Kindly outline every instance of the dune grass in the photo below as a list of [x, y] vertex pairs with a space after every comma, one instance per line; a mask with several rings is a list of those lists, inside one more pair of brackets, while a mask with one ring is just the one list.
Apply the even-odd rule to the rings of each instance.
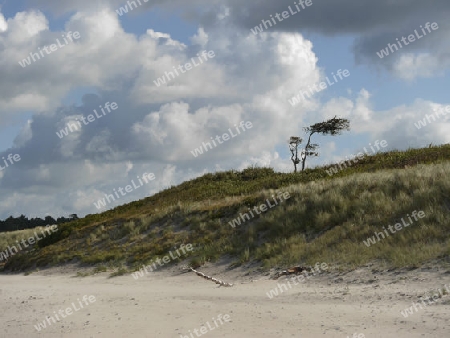
[[4, 251], [8, 249], [8, 247], [13, 247], [15, 244], [18, 250], [17, 243], [18, 241], [19, 243], [23, 240], [27, 240], [31, 237], [35, 237], [34, 232], [36, 232], [40, 233], [40, 230], [44, 229], [44, 227], [37, 227], [37, 228], [22, 230], [13, 231], [7, 232], [0, 232], [0, 251]]
[[[378, 261], [394, 267], [417, 266], [429, 260], [449, 257], [450, 249], [450, 163], [434, 165], [422, 165], [402, 171], [392, 170], [368, 174], [358, 174], [329, 181], [314, 182], [304, 185], [290, 186], [287, 190], [292, 196], [285, 207], [276, 209], [256, 224], [254, 233], [268, 232], [269, 241], [255, 249], [255, 258], [263, 260], [266, 266], [283, 264], [287, 265], [299, 262], [312, 263], [319, 261], [334, 265], [357, 267], [373, 261]], [[426, 216], [422, 219], [399, 231], [384, 238], [379, 235], [380, 241], [368, 247], [362, 242], [390, 225], [401, 222], [401, 218], [405, 218], [415, 210], [424, 212]]]
[[[120, 268], [121, 273], [138, 269], [141, 265], [162, 257], [179, 245], [191, 243], [195, 249], [187, 257], [195, 268], [208, 261], [215, 261], [223, 256], [232, 257], [236, 265], [255, 260], [266, 268], [296, 264], [313, 264], [319, 261], [345, 269], [349, 269], [375, 261], [390, 267], [418, 266], [430, 260], [443, 259], [448, 261], [450, 250], [450, 145], [401, 152], [397, 151], [366, 157], [357, 164], [343, 170], [331, 177], [325, 171], [330, 165], [295, 174], [276, 173], [270, 168], [251, 168], [241, 171], [230, 171], [206, 175], [163, 191], [154, 196], [61, 225], [61, 230], [39, 243], [39, 250], [18, 254], [9, 260], [5, 268], [13, 271], [73, 262], [86, 266], [97, 265]], [[427, 213], [425, 218], [369, 247], [364, 245], [363, 241], [415, 210]], [[290, 196], [285, 202], [234, 228], [228, 223], [249, 209], [262, 204], [279, 192], [289, 192]]]

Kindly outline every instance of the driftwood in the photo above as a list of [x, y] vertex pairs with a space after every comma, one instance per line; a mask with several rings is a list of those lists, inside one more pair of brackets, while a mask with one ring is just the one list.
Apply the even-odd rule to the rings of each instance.
[[296, 267], [292, 267], [277, 273], [274, 277], [274, 279], [277, 279], [284, 275], [291, 275], [293, 274], [297, 275], [305, 271], [311, 271], [311, 268], [304, 267], [298, 266], [294, 266]]
[[[290, 268], [289, 268], [280, 272], [277, 272], [273, 279], [277, 279], [284, 275], [290, 275], [294, 274], [296, 275], [300, 274], [304, 272], [310, 272], [314, 270], [310, 267], [295, 266]], [[220, 280], [210, 276], [208, 276], [203, 273], [196, 270], [191, 267], [183, 266], [182, 270], [186, 271], [189, 270], [195, 273], [200, 277], [202, 277], [205, 279], [210, 280], [214, 282], [220, 286], [231, 287], [235, 284], [233, 284], [224, 282]]]
[[222, 286], [228, 287], [232, 287], [233, 285], [234, 284], [224, 282], [215, 278], [208, 276], [201, 272], [197, 271], [191, 267], [189, 269], [194, 272], [199, 276], [212, 281], [219, 285], [219, 287]]

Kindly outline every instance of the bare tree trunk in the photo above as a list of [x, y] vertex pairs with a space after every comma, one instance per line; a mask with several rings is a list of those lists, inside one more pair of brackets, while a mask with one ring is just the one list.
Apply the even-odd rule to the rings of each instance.
[[291, 137], [289, 146], [291, 153], [292, 154], [291, 159], [294, 165], [294, 173], [297, 173], [297, 166], [300, 161], [298, 157], [298, 147], [299, 145], [302, 141], [302, 139], [298, 137]]
[[305, 147], [304, 155], [302, 157], [302, 171], [304, 171], [305, 167], [306, 160], [309, 146], [310, 144], [311, 137], [313, 134], [312, 132], [309, 136], [308, 141]]

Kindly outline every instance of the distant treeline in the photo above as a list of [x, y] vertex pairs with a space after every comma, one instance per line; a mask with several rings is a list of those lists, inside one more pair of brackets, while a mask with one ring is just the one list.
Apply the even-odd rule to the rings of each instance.
[[47, 216], [43, 219], [39, 218], [35, 218], [29, 219], [24, 215], [15, 218], [11, 216], [6, 219], [7, 220], [1, 221], [0, 219], [0, 232], [4, 232], [11, 231], [21, 230], [33, 228], [40, 226], [42, 226], [65, 223], [79, 218], [76, 214], [71, 214], [68, 218], [64, 217], [60, 217], [55, 220], [52, 216]]

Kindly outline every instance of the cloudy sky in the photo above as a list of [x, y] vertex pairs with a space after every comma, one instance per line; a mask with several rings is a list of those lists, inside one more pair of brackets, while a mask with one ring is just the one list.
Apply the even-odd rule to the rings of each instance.
[[[309, 167], [332, 162], [355, 153], [377, 140], [387, 140], [389, 150], [450, 142], [450, 114], [440, 116], [419, 130], [414, 124], [449, 104], [450, 32], [450, 3], [446, 0], [377, 0], [314, 0], [299, 11], [291, 0], [191, 0], [136, 0], [137, 8], [120, 10], [127, 2], [119, 0], [3, 0], [0, 4], [0, 163], [0, 218], [24, 214], [30, 217], [84, 215], [98, 212], [151, 195], [160, 190], [208, 172], [245, 168], [251, 165], [268, 166], [284, 172], [293, 171], [287, 141], [291, 135], [304, 136], [301, 128], [337, 115], [351, 120], [351, 131], [337, 137], [315, 137], [313, 141], [320, 143], [320, 157], [307, 161]], [[234, 130], [241, 121], [250, 121], [253, 127], [196, 157], [191, 152], [211, 138]], [[348, 70], [350, 75], [292, 106], [288, 99], [337, 74], [338, 70]], [[154, 82], [180, 65], [184, 65], [204, 51], [212, 51], [215, 55], [159, 86]], [[99, 210], [93, 203], [133, 181], [138, 186]], [[141, 186], [137, 179], [145, 173], [154, 173], [155, 179]], [[255, 27], [273, 18], [272, 26], [256, 34]], [[79, 120], [79, 128], [62, 135], [61, 130]], [[107, 102], [117, 104], [116, 110], [100, 112]], [[381, 58], [377, 55], [390, 44], [393, 51]], [[412, 34], [415, 40], [407, 45], [399, 41]], [[435, 21], [437, 29], [424, 28]]]

